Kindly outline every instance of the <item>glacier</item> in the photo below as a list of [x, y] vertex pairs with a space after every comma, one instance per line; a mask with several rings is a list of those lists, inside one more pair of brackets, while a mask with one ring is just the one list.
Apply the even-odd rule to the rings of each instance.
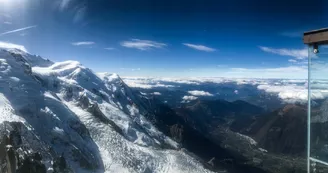
[[[17, 49], [0, 49], [0, 154], [6, 152], [12, 151], [16, 161], [16, 168], [21, 171], [26, 168], [27, 158], [34, 156], [30, 161], [44, 166], [39, 166], [38, 169], [48, 172], [132, 172], [140, 173], [161, 172], [209, 172], [199, 161], [187, 154], [181, 146], [158, 130], [145, 116], [150, 113], [136, 94], [142, 94], [132, 91], [117, 74], [101, 73], [96, 73], [76, 61], [54, 62], [39, 56], [33, 55]], [[7, 161], [7, 165], [12, 165], [0, 169], [0, 171], [7, 172], [13, 171], [15, 166], [7, 157], [0, 156], [0, 161]], [[23, 164], [17, 164], [20, 159]]]

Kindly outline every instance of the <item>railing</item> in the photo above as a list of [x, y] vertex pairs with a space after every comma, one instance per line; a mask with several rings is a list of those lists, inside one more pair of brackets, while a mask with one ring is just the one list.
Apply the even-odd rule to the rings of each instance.
[[328, 165], [328, 98], [328, 33], [328, 29], [322, 29], [320, 30], [312, 31], [304, 33], [303, 39], [305, 44], [308, 44], [308, 115], [307, 122], [308, 120], [307, 143], [307, 173], [313, 173], [320, 172], [320, 168]]

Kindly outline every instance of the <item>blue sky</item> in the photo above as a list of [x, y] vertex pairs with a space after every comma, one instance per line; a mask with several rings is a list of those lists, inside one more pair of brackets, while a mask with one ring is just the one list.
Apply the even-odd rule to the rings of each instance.
[[123, 76], [202, 77], [212, 77], [221, 76], [225, 77], [302, 78], [306, 78], [306, 59], [307, 51], [305, 46], [302, 42], [302, 33], [309, 30], [327, 27], [323, 21], [328, 21], [324, 1], [283, 0], [267, 1], [252, 0], [248, 1], [240, 0], [222, 1], [218, 0], [192, 1], [184, 1], [170, 0], [164, 1], [142, 0], [124, 0], [120, 1], [112, 0], [0, 0], [0, 46], [18, 46], [23, 47], [32, 54], [37, 54], [55, 61], [76, 60], [97, 72], [115, 72]]

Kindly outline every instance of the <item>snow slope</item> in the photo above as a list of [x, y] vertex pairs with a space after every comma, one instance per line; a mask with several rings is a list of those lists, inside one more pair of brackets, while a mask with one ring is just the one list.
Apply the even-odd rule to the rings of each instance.
[[0, 50], [0, 125], [5, 123], [20, 122], [24, 126], [18, 131], [31, 152], [39, 152], [42, 156], [42, 161], [46, 166], [48, 172], [53, 172], [54, 158], [64, 156], [70, 170], [75, 172], [207, 172], [200, 163], [179, 149], [178, 144], [157, 130], [144, 116], [148, 113], [127, 85], [122, 81], [118, 75], [104, 73], [96, 75], [93, 71], [83, 66], [77, 61], [68, 61], [54, 63], [48, 60], [14, 49], [9, 50]]

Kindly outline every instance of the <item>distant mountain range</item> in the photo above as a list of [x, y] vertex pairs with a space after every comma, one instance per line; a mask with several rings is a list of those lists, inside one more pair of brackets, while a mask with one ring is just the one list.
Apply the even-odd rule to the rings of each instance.
[[[148, 98], [152, 110], [155, 110], [154, 117], [146, 117], [152, 120], [157, 127], [166, 134], [182, 144], [188, 151], [192, 152], [210, 165], [211, 169], [224, 169], [230, 172], [280, 172], [284, 173], [295, 172], [306, 172], [306, 163], [305, 159], [306, 143], [306, 127], [307, 111], [303, 105], [288, 104], [284, 107], [271, 112], [267, 112], [261, 108], [240, 100], [232, 102], [221, 100], [199, 100], [193, 101], [179, 108], [173, 109], [157, 100], [155, 97]], [[324, 129], [325, 123], [318, 123], [313, 125], [315, 129], [320, 129], [318, 132], [315, 130], [316, 137], [322, 139], [321, 148], [326, 139], [320, 130]], [[323, 171], [328, 171], [323, 167], [319, 167]]]

